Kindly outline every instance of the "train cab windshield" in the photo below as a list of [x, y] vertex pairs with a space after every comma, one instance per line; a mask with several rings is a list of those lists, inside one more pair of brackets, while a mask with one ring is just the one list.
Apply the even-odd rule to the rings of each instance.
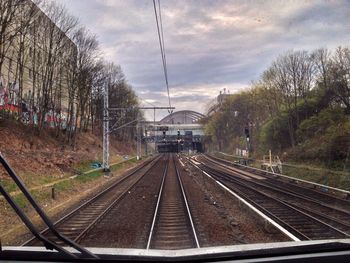
[[135, 1], [63, 0], [0, 0], [0, 261], [65, 262], [105, 261], [206, 262], [219, 261], [242, 262], [350, 262], [350, 8], [349, 1], [218, 0], [198, 1], [139, 0]]

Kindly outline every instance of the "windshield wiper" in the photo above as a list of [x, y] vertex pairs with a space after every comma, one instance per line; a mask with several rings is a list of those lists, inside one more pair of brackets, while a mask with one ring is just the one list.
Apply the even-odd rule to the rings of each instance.
[[[89, 251], [63, 235], [59, 233], [49, 218], [46, 214], [40, 207], [34, 199], [22, 181], [17, 175], [0, 152], [0, 162], [8, 174], [16, 184], [20, 190], [24, 195], [44, 222], [54, 235], [66, 244], [72, 247], [81, 253], [81, 257], [88, 258], [98, 259], [99, 257]], [[54, 242], [48, 239], [41, 234], [34, 225], [25, 213], [17, 204], [9, 194], [0, 183], [0, 191], [1, 193], [14, 210], [35, 237], [39, 240], [43, 242], [44, 246], [48, 249], [52, 250], [54, 249], [67, 255], [73, 258], [81, 258]]]

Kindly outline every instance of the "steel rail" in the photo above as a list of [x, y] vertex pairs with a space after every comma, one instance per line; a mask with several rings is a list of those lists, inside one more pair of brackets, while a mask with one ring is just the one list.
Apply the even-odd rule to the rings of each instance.
[[[0, 162], [8, 174], [13, 180], [19, 188], [25, 197], [34, 209], [39, 216], [51, 231], [57, 238], [77, 251], [87, 258], [94, 258], [96, 259], [100, 257], [95, 255], [83, 247], [82, 247], [65, 236], [58, 232], [54, 225], [44, 211], [35, 200], [29, 191], [26, 187], [23, 181], [17, 175], [10, 165], [0, 153]], [[1, 185], [1, 192], [23, 222], [30, 230], [44, 245], [48, 249], [56, 249], [56, 250], [72, 257], [72, 258], [76, 258], [77, 256], [65, 249], [60, 246], [54, 242], [45, 238], [41, 233], [37, 233], [37, 230], [34, 226], [30, 220], [26, 215], [19, 207], [9, 194], [5, 190]]]
[[191, 213], [187, 199], [183, 185], [181, 177], [177, 167], [176, 164], [175, 160], [173, 159], [174, 164], [178, 180], [179, 180], [180, 185], [183, 197], [186, 207], [188, 216], [191, 224], [192, 230], [196, 243], [197, 248], [200, 248], [200, 246], [197, 235], [195, 227], [193, 221]]
[[302, 235], [299, 231], [297, 231], [297, 235], [294, 234], [289, 231], [288, 229], [281, 225], [279, 220], [274, 217], [270, 217], [268, 212], [261, 209], [259, 209], [249, 202], [244, 198], [232, 190], [224, 184], [217, 180], [211, 175], [202, 169], [197, 165], [201, 163], [196, 164], [191, 158], [187, 157], [186, 157], [190, 164], [194, 167], [200, 171], [217, 184], [224, 189], [241, 202], [260, 217], [275, 227], [285, 235], [294, 241], [301, 241], [301, 239], [296, 235], [303, 236]]
[[[310, 197], [304, 194], [298, 193], [281, 185], [284, 182], [280, 182], [282, 183], [278, 185], [276, 184], [272, 184], [272, 182], [265, 182], [265, 181], [261, 183], [256, 181], [250, 181], [250, 182], [265, 188], [268, 189], [272, 189], [277, 192], [287, 195], [296, 197], [297, 198], [302, 199], [309, 202], [313, 202], [314, 203], [332, 210], [337, 210], [338, 214], [343, 213], [347, 216], [350, 216], [350, 211], [340, 208], [333, 206], [331, 206], [324, 202], [318, 200], [312, 197]], [[232, 172], [245, 176], [250, 176], [255, 175], [254, 173], [250, 172], [242, 171], [239, 169], [232, 167], [228, 167], [225, 165], [221, 164], [217, 161], [211, 160], [205, 157], [208, 161], [217, 165], [222, 166], [222, 168], [230, 169]], [[328, 198], [331, 199], [343, 201], [346, 201], [348, 205], [350, 206], [350, 202], [347, 201], [346, 200], [327, 195]], [[305, 191], [309, 190], [313, 190], [305, 188]], [[293, 187], [295, 187], [294, 184]], [[279, 182], [281, 181], [276, 181]]]
[[154, 167], [157, 162], [154, 162], [153, 165], [148, 168], [140, 178], [133, 183], [117, 198], [97, 217], [94, 221], [90, 223], [90, 225], [81, 232], [79, 236], [74, 239], [75, 242], [79, 242], [93, 227], [107, 215], [109, 211], [113, 208], [127, 195], [130, 190], [134, 188], [136, 184], [140, 182], [149, 171]]
[[[0, 192], [11, 205], [16, 213], [21, 217], [21, 219], [24, 223], [29, 229], [35, 237], [43, 243], [47, 249], [54, 249], [59, 252], [61, 252], [67, 255], [72, 258], [78, 258], [78, 256], [77, 256], [71, 252], [53, 242], [42, 235], [40, 234], [27, 216], [16, 203], [13, 199], [5, 190], [0, 183]], [[1, 242], [0, 245], [0, 252], [2, 251], [1, 248]]]
[[[234, 163], [230, 161], [216, 157], [211, 155], [205, 154], [207, 157], [218, 160], [221, 162], [227, 163], [231, 165], [240, 167], [243, 170], [252, 170], [258, 172], [259, 172], [259, 174], [269, 175], [275, 177], [279, 177], [291, 180], [300, 182], [317, 187], [332, 190], [332, 191], [347, 195], [349, 198], [350, 194], [350, 191], [345, 190], [325, 185], [309, 181], [306, 180], [293, 177], [282, 174], [271, 173], [271, 172], [257, 168], [253, 167], [249, 167], [238, 163]], [[345, 199], [337, 198], [340, 200], [348, 201]], [[327, 195], [329, 194], [321, 193]]]
[[163, 191], [164, 184], [166, 175], [167, 174], [168, 166], [168, 161], [163, 172], [162, 180], [159, 192], [158, 197], [154, 214], [151, 227], [147, 244], [146, 249], [149, 249], [150, 247], [151, 241], [153, 234], [155, 223], [158, 211], [161, 198]]
[[[328, 214], [323, 214], [313, 209], [308, 208], [304, 208], [304, 207], [292, 204], [290, 204], [290, 205], [295, 207], [302, 211], [312, 215], [312, 216], [317, 217], [336, 228], [346, 233], [347, 232], [342, 229], [343, 228], [345, 227], [348, 231], [350, 228], [350, 224], [338, 219], [327, 215]], [[349, 235], [348, 232], [347, 235]], [[337, 225], [339, 226], [334, 226]], [[329, 222], [326, 222], [327, 221]]]
[[[239, 180], [245, 180], [249, 184], [266, 189], [269, 191], [273, 191], [281, 195], [291, 198], [290, 200], [284, 199], [283, 201], [301, 210], [307, 210], [315, 216], [335, 223], [335, 225], [341, 225], [342, 228], [346, 228], [348, 233], [345, 232], [337, 227], [336, 228], [344, 233], [349, 236], [350, 229], [350, 225], [347, 219], [350, 218], [350, 212], [327, 204], [328, 203], [323, 202], [299, 193], [296, 193], [289, 189], [284, 189], [284, 187], [279, 186], [270, 182], [260, 182], [242, 179]], [[306, 202], [312, 205], [318, 206], [319, 212], [314, 209], [306, 208], [304, 205]], [[232, 169], [232, 172], [243, 175], [248, 176], [244, 173], [235, 168], [228, 167]], [[206, 159], [211, 163], [225, 167], [221, 164], [212, 160]], [[346, 219], [340, 219], [335, 216], [343, 215]], [[303, 203], [296, 201], [302, 199]], [[323, 211], [326, 209], [327, 211]], [[336, 215], [333, 214], [336, 213]]]
[[[275, 227], [285, 235], [294, 241], [301, 241], [301, 240], [298, 236], [303, 236], [303, 234], [296, 230], [296, 235], [295, 233], [291, 233], [289, 229], [287, 229], [289, 226], [285, 224], [282, 225], [280, 221], [269, 213], [264, 209], [259, 209], [260, 207], [259, 206], [255, 206], [250, 202], [249, 202], [244, 198], [231, 189], [198, 166], [201, 163], [196, 163], [191, 159], [187, 157], [188, 160], [191, 165], [200, 171], [213, 181], [232, 195], [245, 205], [252, 211], [255, 213], [264, 220], [269, 223]], [[304, 239], [307, 239], [306, 235]]]
[[[150, 166], [145, 173], [153, 167], [161, 157], [162, 156], [156, 156], [156, 157], [150, 160], [145, 162], [133, 169], [126, 175], [116, 182], [104, 190], [85, 202], [75, 209], [61, 218], [52, 224], [55, 226], [58, 226], [62, 224], [67, 220], [73, 217], [83, 209], [87, 207], [93, 203], [94, 202], [103, 197], [108, 193], [117, 187], [122, 183], [131, 178], [134, 174], [138, 172], [144, 168], [148, 165], [150, 165]], [[22, 246], [26, 246], [36, 241], [36, 237], [33, 237], [22, 244]], [[47, 234], [50, 230], [48, 227], [40, 232], [41, 236]], [[143, 177], [142, 175], [141, 178]]]
[[[175, 249], [179, 246], [184, 246], [200, 248], [200, 246], [192, 217], [182, 181], [173, 155], [171, 154], [165, 171], [164, 172], [161, 186], [159, 191], [158, 198], [154, 213], [147, 244], [147, 249], [153, 248]], [[173, 174], [169, 173], [170, 165], [174, 166], [172, 169]], [[170, 193], [164, 193], [169, 189]], [[179, 242], [181, 239], [184, 243]]]
[[[306, 218], [308, 218], [313, 221], [330, 229], [336, 233], [340, 234], [347, 237], [350, 235], [312, 216], [292, 206], [285, 202], [259, 191], [251, 186], [248, 185], [237, 179], [230, 177], [222, 171], [217, 171], [210, 167], [206, 166], [216, 178], [218, 180], [222, 182], [227, 187], [233, 189], [220, 180], [224, 180], [251, 191], [256, 194], [264, 196], [264, 198], [272, 200], [286, 207], [290, 210], [294, 210], [296, 214], [302, 214]], [[239, 189], [235, 188], [235, 191], [239, 192], [243, 196], [256, 206], [262, 208], [266, 211], [273, 216], [276, 216], [268, 210], [262, 206], [258, 204]], [[283, 222], [285, 220], [281, 220], [278, 216], [276, 218]], [[292, 227], [293, 230], [296, 230], [296, 227]], [[311, 239], [308, 237], [307, 235], [308, 239]]]
[[[270, 172], [253, 167], [245, 166], [240, 164], [234, 163], [230, 161], [216, 157], [211, 155], [205, 154], [204, 157], [209, 160], [214, 161], [222, 165], [227, 165], [230, 169], [238, 171], [241, 173], [247, 172], [245, 173], [257, 174], [266, 178], [270, 180], [276, 180], [276, 178], [282, 183], [288, 185], [292, 185], [294, 190], [301, 192], [305, 191], [309, 192], [312, 197], [316, 195], [322, 199], [327, 198], [331, 198], [338, 201], [336, 202], [340, 205], [350, 207], [350, 200], [336, 196], [333, 194], [328, 193], [317, 190], [314, 188], [317, 187], [331, 190], [335, 193], [342, 194], [342, 195], [347, 193], [350, 194], [348, 191], [323, 185], [308, 181], [288, 176], [281, 174], [274, 174]], [[313, 188], [308, 187], [301, 185], [291, 183], [286, 180], [303, 183], [313, 187]], [[279, 180], [283, 178], [284, 180]]]

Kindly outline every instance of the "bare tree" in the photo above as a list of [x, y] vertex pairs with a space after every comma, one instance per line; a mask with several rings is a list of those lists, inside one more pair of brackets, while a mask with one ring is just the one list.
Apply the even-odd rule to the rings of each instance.
[[333, 57], [330, 70], [331, 72], [330, 88], [335, 95], [336, 101], [340, 103], [341, 105], [345, 107], [347, 112], [350, 113], [350, 49], [347, 47], [340, 47], [336, 49]]
[[20, 25], [16, 22], [17, 14], [17, 10], [20, 6], [24, 4], [22, 0], [1, 0], [0, 3], [0, 74], [2, 71], [2, 67], [5, 59], [10, 47], [11, 47], [12, 43], [18, 34], [21, 30]]
[[39, 19], [43, 24], [39, 24], [41, 31], [38, 31], [42, 50], [40, 79], [39, 88], [37, 92], [37, 98], [39, 98], [40, 117], [39, 120], [39, 128], [42, 128], [45, 122], [46, 114], [50, 112], [53, 114], [56, 110], [60, 110], [60, 105], [55, 105], [55, 102], [62, 100], [59, 96], [63, 93], [56, 90], [60, 88], [59, 81], [61, 71], [60, 69], [64, 64], [63, 60], [70, 56], [74, 55], [75, 48], [73, 42], [67, 37], [74, 29], [77, 25], [77, 19], [69, 14], [64, 7], [53, 2], [45, 2], [42, 7], [46, 14], [50, 19]]
[[[14, 78], [18, 84], [19, 90], [19, 105], [21, 105], [23, 98], [24, 80], [27, 66], [32, 58], [33, 52], [32, 53], [33, 47], [31, 41], [31, 36], [32, 30], [34, 23], [38, 16], [41, 12], [37, 6], [40, 2], [40, 0], [36, 0], [35, 2], [28, 1], [24, 1], [24, 4], [18, 7], [17, 12], [16, 20], [19, 27], [21, 29], [18, 34], [14, 41], [14, 49], [16, 49], [17, 57], [17, 61], [15, 74]], [[27, 71], [30, 79], [32, 76], [32, 71]], [[22, 110], [22, 107], [19, 108]]]
[[324, 89], [324, 90], [328, 90], [329, 86], [329, 80], [330, 61], [331, 63], [330, 57], [330, 53], [327, 49], [323, 48], [314, 51], [311, 55], [311, 56], [314, 61], [317, 68], [317, 73], [322, 82], [321, 82]]
[[[100, 84], [99, 79], [101, 75], [100, 72], [102, 68], [102, 65], [99, 58], [98, 42], [96, 36], [92, 34], [84, 28], [81, 28], [75, 32], [74, 37], [74, 41], [77, 46], [77, 54], [76, 77], [76, 81], [75, 85], [71, 87], [70, 93], [71, 99], [75, 97], [75, 93], [78, 99], [77, 102], [77, 106], [76, 115], [79, 116], [79, 124], [76, 118], [76, 128], [78, 125], [80, 130], [86, 130], [89, 124], [90, 120], [89, 116], [91, 102], [91, 97], [92, 91], [95, 86]], [[73, 100], [70, 100], [71, 105]]]
[[[2, 73], [3, 63], [7, 62], [7, 79], [17, 83], [19, 87], [19, 101], [17, 105], [22, 106], [22, 98], [25, 96], [31, 110], [33, 123], [38, 126], [39, 131], [46, 126], [47, 120], [52, 128], [56, 128], [56, 135], [61, 136], [62, 130], [66, 130], [66, 138], [68, 142], [74, 142], [75, 135], [79, 132], [87, 131], [90, 127], [98, 132], [102, 125], [102, 105], [103, 87], [109, 80], [111, 104], [120, 107], [125, 107], [138, 105], [137, 98], [130, 85], [128, 85], [120, 66], [102, 61], [100, 56], [97, 38], [83, 27], [79, 28], [77, 19], [69, 14], [63, 6], [52, 1], [30, 0], [0, 0], [0, 73]], [[126, 114], [119, 113], [114, 117], [119, 120], [123, 119], [130, 120], [136, 111], [131, 111]], [[133, 133], [120, 131], [119, 135], [131, 138]], [[24, 88], [27, 93], [23, 95]]]
[[295, 147], [295, 129], [300, 123], [300, 118], [298, 110], [298, 100], [301, 98], [307, 101], [308, 94], [312, 88], [315, 81], [315, 65], [313, 61], [306, 51], [298, 51], [294, 52], [290, 51], [285, 54], [280, 56], [279, 56], [269, 69], [264, 73], [263, 78], [268, 85], [272, 86], [279, 91], [283, 99], [283, 103], [290, 113], [288, 120], [288, 127], [291, 145]]
[[[142, 114], [137, 107], [139, 104], [137, 97], [132, 88], [126, 81], [125, 76], [120, 66], [113, 63], [105, 63], [102, 72], [104, 77], [101, 78], [103, 85], [109, 85], [109, 103], [110, 107], [124, 108], [121, 110], [110, 112], [111, 127], [115, 128], [121, 125], [135, 120], [138, 118], [142, 118]], [[104, 94], [103, 86], [96, 86], [93, 91], [91, 117], [94, 121], [93, 125], [97, 127], [101, 127], [103, 115], [103, 92]], [[130, 127], [114, 132], [113, 134], [117, 139], [124, 140], [130, 140], [134, 138], [135, 130]]]

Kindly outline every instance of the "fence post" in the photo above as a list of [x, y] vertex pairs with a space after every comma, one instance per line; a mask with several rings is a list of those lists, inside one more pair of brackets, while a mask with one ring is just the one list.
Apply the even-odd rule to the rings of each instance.
[[51, 193], [52, 199], [55, 199], [55, 190], [54, 185], [51, 189]]

